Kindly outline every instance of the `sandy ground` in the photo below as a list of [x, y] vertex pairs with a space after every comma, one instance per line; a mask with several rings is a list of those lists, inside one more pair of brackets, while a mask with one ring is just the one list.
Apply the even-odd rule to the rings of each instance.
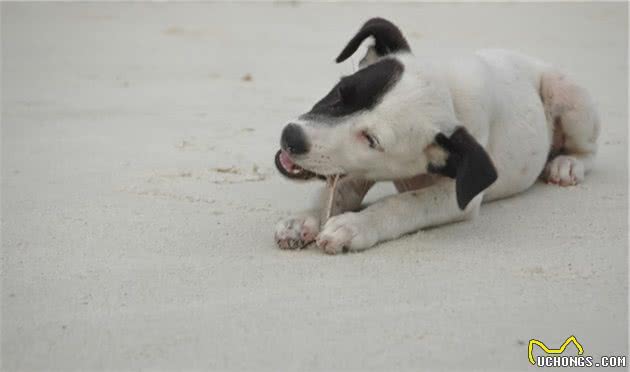
[[[409, 4], [197, 4], [193, 3], [93, 4], [2, 4], [2, 361], [4, 370], [178, 370], [528, 370], [527, 342], [534, 337], [556, 348], [570, 335], [576, 335], [588, 355], [621, 355], [627, 351], [627, 75], [626, 4], [415, 5]], [[353, 71], [351, 63], [335, 66], [332, 60], [363, 21], [377, 14], [400, 24], [417, 55], [455, 56], [485, 47], [506, 47], [541, 57], [565, 69], [589, 89], [600, 107], [603, 127], [596, 167], [581, 187], [561, 188], [539, 184], [519, 197], [485, 205], [477, 220], [416, 233], [359, 254], [328, 256], [313, 248], [293, 253], [276, 249], [271, 233], [276, 220], [307, 207], [318, 183], [296, 185], [280, 177], [272, 165], [280, 130], [289, 118], [306, 110], [329, 89], [339, 76]]]

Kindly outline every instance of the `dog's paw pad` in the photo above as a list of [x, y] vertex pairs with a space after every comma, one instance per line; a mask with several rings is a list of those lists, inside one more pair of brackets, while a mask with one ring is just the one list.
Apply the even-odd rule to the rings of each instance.
[[581, 161], [572, 156], [560, 155], [548, 162], [543, 173], [543, 177], [547, 183], [560, 185], [561, 186], [570, 186], [580, 184], [584, 179], [584, 167]]
[[279, 248], [284, 249], [297, 249], [302, 248], [314, 241], [319, 231], [319, 222], [316, 217], [308, 216], [306, 217], [298, 217], [286, 219], [281, 221], [276, 225], [275, 234], [275, 239]]

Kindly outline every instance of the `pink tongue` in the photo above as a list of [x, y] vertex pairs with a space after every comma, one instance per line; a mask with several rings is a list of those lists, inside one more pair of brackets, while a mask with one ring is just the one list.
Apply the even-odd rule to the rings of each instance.
[[283, 150], [282, 150], [280, 154], [279, 159], [281, 164], [287, 171], [292, 172], [294, 167], [294, 163], [293, 162], [289, 157], [287, 153]]

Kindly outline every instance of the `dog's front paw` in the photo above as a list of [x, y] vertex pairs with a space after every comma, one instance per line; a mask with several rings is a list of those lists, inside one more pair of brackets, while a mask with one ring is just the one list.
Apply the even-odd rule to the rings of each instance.
[[295, 249], [302, 248], [310, 243], [314, 241], [319, 231], [319, 221], [316, 217], [310, 216], [303, 217], [296, 217], [283, 220], [276, 225], [275, 234], [275, 239], [278, 245], [282, 249]]
[[559, 155], [549, 162], [546, 166], [543, 174], [543, 178], [546, 179], [547, 183], [556, 184], [563, 186], [570, 186], [580, 184], [584, 179], [584, 164], [579, 160], [572, 156], [563, 155]]
[[349, 250], [359, 250], [368, 248], [377, 243], [377, 237], [375, 232], [359, 213], [349, 212], [330, 218], [326, 223], [316, 240], [317, 246], [329, 254], [336, 254], [342, 252], [345, 248]]

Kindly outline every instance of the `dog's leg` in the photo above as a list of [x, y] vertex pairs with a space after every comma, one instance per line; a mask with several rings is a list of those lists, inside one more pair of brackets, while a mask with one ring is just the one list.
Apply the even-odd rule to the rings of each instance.
[[[310, 243], [314, 241], [320, 230], [320, 221], [324, 221], [329, 197], [329, 189], [326, 187], [322, 189], [317, 202], [317, 206], [315, 210], [307, 214], [286, 219], [281, 221], [276, 225], [275, 234], [275, 238], [279, 247], [283, 249], [293, 249], [302, 248]], [[357, 210], [361, 205], [363, 199], [369, 190], [374, 184], [374, 182], [360, 179], [342, 178], [339, 182], [335, 191], [334, 200], [331, 212], [331, 216], [337, 215], [344, 212]]]
[[590, 170], [597, 147], [597, 140], [600, 128], [599, 119], [594, 105], [590, 97], [585, 90], [574, 83], [560, 72], [549, 72], [542, 75], [541, 82], [541, 95], [545, 108], [547, 119], [553, 126], [553, 140], [550, 158], [541, 176], [546, 182], [565, 186], [574, 185], [583, 181], [585, 173]]
[[317, 238], [317, 245], [327, 253], [334, 254], [341, 252], [345, 248], [352, 250], [359, 250], [368, 248], [379, 242], [396, 238], [404, 234], [416, 231], [420, 229], [441, 224], [463, 220], [476, 214], [482, 199], [481, 194], [474, 198], [464, 211], [459, 209], [456, 198], [455, 183], [448, 179], [443, 179], [428, 187], [414, 191], [410, 191], [387, 197], [373, 204], [360, 212], [347, 212], [332, 218], [327, 222]]

